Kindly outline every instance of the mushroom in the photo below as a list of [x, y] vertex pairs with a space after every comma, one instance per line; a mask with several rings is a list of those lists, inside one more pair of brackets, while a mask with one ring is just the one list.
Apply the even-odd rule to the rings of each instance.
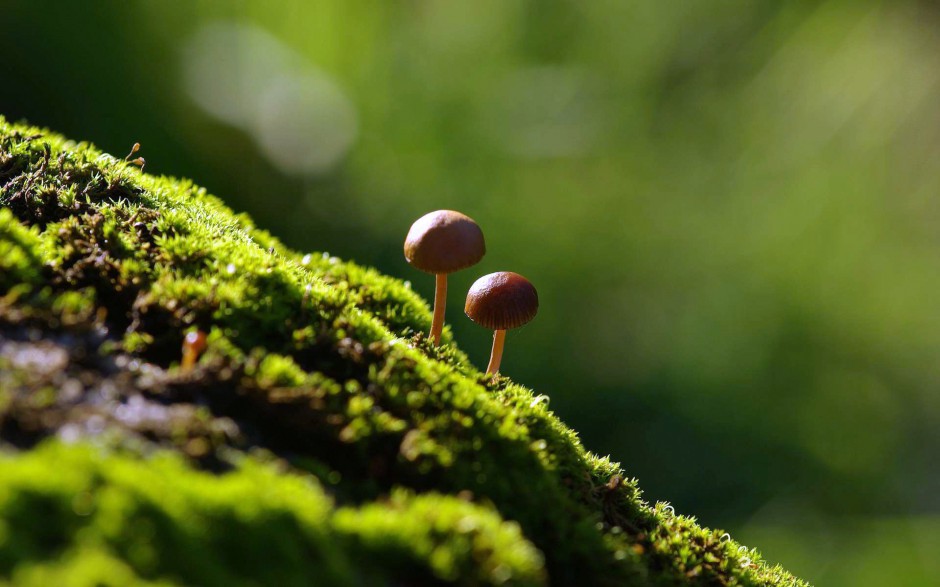
[[181, 369], [184, 373], [192, 370], [196, 363], [200, 354], [205, 350], [207, 342], [206, 334], [201, 331], [197, 330], [187, 333], [184, 339], [182, 347], [182, 356]]
[[522, 326], [530, 321], [537, 314], [539, 302], [536, 289], [526, 278], [514, 272], [497, 272], [480, 277], [471, 287], [466, 298], [465, 313], [470, 319], [484, 327], [495, 331], [493, 345], [489, 364], [487, 368], [487, 374], [498, 374], [503, 350], [506, 330]]
[[436, 283], [432, 324], [429, 336], [435, 346], [439, 344], [444, 321], [448, 274], [471, 266], [479, 262], [485, 253], [485, 244], [482, 231], [475, 221], [461, 213], [449, 210], [439, 210], [427, 214], [415, 221], [408, 232], [404, 245], [404, 254], [407, 261], [415, 268], [436, 275]]

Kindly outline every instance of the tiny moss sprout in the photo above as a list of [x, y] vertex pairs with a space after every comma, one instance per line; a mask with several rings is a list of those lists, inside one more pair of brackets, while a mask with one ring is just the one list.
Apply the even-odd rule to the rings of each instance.
[[125, 158], [126, 162], [136, 165], [140, 167], [142, 172], [147, 161], [142, 157], [138, 157], [132, 160], [130, 159], [140, 150], [140, 143], [134, 143], [131, 150]]
[[497, 272], [480, 277], [471, 287], [466, 298], [465, 313], [470, 319], [484, 327], [495, 331], [490, 360], [487, 369], [487, 374], [495, 374], [499, 371], [504, 345], [506, 330], [519, 327], [529, 322], [537, 314], [539, 302], [536, 288], [524, 277], [514, 272]]
[[436, 275], [436, 282], [433, 317], [429, 337], [434, 345], [439, 345], [444, 322], [447, 288], [447, 275], [478, 263], [486, 252], [484, 239], [482, 231], [475, 221], [460, 212], [448, 210], [439, 210], [427, 214], [415, 221], [408, 232], [404, 245], [404, 254], [407, 261], [415, 268]]

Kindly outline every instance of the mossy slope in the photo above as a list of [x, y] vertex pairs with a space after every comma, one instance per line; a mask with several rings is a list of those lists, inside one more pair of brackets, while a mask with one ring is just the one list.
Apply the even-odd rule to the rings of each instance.
[[[590, 454], [547, 407], [547, 399], [502, 377], [491, 383], [451, 343], [435, 349], [423, 340], [430, 318], [426, 303], [399, 281], [326, 255], [295, 253], [188, 181], [154, 177], [125, 162], [36, 128], [8, 124], [0, 117], [0, 442], [8, 449], [0, 464], [0, 571], [15, 584], [301, 584], [806, 585], [716, 530], [705, 529], [661, 504], [650, 506], [617, 464]], [[208, 332], [209, 347], [189, 374], [178, 369], [181, 341], [191, 328]]]

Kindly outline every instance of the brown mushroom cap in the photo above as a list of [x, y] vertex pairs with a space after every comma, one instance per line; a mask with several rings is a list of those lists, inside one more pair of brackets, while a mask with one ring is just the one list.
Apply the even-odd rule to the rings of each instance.
[[471, 287], [468, 293], [465, 308], [466, 315], [473, 321], [490, 330], [504, 330], [522, 326], [534, 318], [538, 310], [538, 297], [536, 289], [526, 278], [514, 272], [497, 272], [480, 277]]
[[445, 274], [457, 271], [476, 264], [484, 255], [486, 250], [482, 230], [471, 218], [459, 212], [448, 210], [439, 210], [425, 215], [414, 222], [409, 231], [404, 244], [404, 252], [406, 260], [417, 269], [431, 274]]

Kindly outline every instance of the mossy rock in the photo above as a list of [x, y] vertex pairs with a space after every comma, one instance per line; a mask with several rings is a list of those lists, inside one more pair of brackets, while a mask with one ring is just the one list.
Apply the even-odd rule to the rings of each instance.
[[[0, 489], [0, 584], [27, 585], [807, 585], [718, 530], [701, 529], [693, 519], [642, 501], [637, 484], [615, 462], [590, 454], [548, 408], [547, 398], [502, 377], [492, 380], [473, 367], [445, 331], [444, 345], [435, 349], [424, 337], [431, 319], [427, 304], [401, 281], [327, 255], [294, 253], [188, 181], [148, 175], [132, 164], [42, 130], [0, 120]], [[193, 369], [180, 369], [181, 341], [194, 329], [207, 333], [208, 346]]]

